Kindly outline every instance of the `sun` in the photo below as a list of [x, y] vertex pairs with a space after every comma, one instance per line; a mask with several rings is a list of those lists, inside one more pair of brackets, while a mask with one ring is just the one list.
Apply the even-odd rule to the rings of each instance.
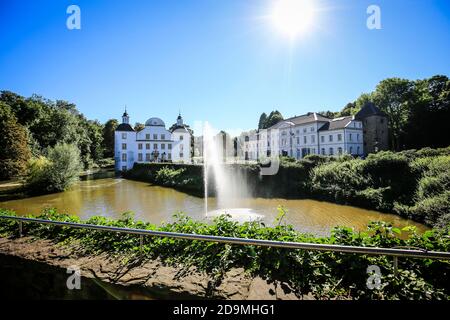
[[275, 1], [271, 17], [276, 28], [281, 32], [291, 38], [294, 38], [308, 31], [314, 21], [315, 11], [314, 0], [277, 0]]

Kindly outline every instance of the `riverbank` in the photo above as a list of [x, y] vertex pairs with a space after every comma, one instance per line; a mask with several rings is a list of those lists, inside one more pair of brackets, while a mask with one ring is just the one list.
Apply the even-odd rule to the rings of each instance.
[[[53, 226], [44, 226], [26, 222], [23, 227], [24, 234], [34, 239], [26, 242], [33, 246], [33, 240], [44, 240], [60, 249], [74, 249], [75, 261], [93, 261], [99, 256], [112, 258], [111, 263], [118, 263], [124, 273], [112, 278], [117, 281], [123, 278], [140, 279], [130, 271], [144, 263], [155, 263], [147, 275], [158, 269], [173, 268], [169, 273], [179, 275], [204, 274], [202, 289], [193, 289], [214, 298], [221, 286], [236, 278], [248, 288], [235, 290], [242, 297], [250, 295], [252, 284], [265, 287], [255, 292], [277, 292], [278, 285], [299, 298], [306, 296], [317, 299], [448, 299], [450, 292], [450, 279], [446, 276], [450, 271], [449, 261], [424, 260], [403, 258], [399, 260], [399, 272], [395, 276], [392, 261], [389, 257], [313, 251], [295, 250], [223, 244], [152, 237], [144, 237], [141, 248], [139, 236]], [[177, 222], [157, 226], [132, 219], [129, 215], [117, 220], [100, 217], [93, 217], [83, 223], [120, 227], [255, 239], [382, 247], [414, 246], [437, 251], [450, 251], [450, 231], [435, 230], [417, 234], [413, 228], [397, 229], [385, 223], [371, 223], [367, 232], [354, 232], [348, 228], [335, 228], [330, 237], [316, 237], [298, 233], [290, 226], [282, 224], [283, 214], [281, 209], [278, 226], [271, 228], [256, 222], [238, 223], [230, 221], [224, 216], [219, 217], [209, 224], [193, 220], [183, 215], [177, 215]], [[5, 240], [5, 248], [12, 248], [13, 244], [23, 245], [23, 239], [17, 239], [18, 227], [16, 222], [0, 218], [0, 234]], [[367, 290], [367, 268], [371, 265], [377, 265], [380, 269], [381, 286], [373, 290]], [[62, 221], [80, 222], [79, 218], [49, 210], [38, 218]], [[1, 249], [24, 252], [23, 259], [29, 255], [39, 260], [43, 245], [38, 242], [34, 249]], [[68, 255], [57, 251], [52, 255], [56, 262], [65, 260]], [[223, 293], [222, 298], [230, 298], [238, 294]], [[167, 274], [161, 273], [156, 278], [167, 279]], [[2, 211], [5, 216], [15, 213]], [[173, 287], [185, 286], [174, 282]], [[181, 282], [192, 283], [180, 277]], [[268, 287], [258, 279], [264, 279]], [[408, 237], [399, 237], [403, 232]], [[99, 264], [106, 268], [108, 264]]]

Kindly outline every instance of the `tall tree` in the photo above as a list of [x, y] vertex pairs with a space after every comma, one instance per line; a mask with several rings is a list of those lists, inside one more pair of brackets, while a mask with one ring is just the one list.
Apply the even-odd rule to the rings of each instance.
[[408, 120], [408, 110], [413, 102], [414, 94], [414, 83], [406, 79], [394, 78], [390, 78], [380, 82], [377, 86], [375, 91], [373, 94], [373, 102], [383, 111], [387, 114], [389, 120], [390, 130], [390, 138], [393, 150], [399, 150], [405, 147], [404, 144], [404, 134], [405, 126]]
[[258, 124], [258, 129], [262, 129], [265, 128], [265, 123], [267, 119], [267, 115], [264, 111], [260, 116]]
[[447, 128], [450, 121], [450, 79], [445, 76], [437, 75], [429, 79], [415, 81], [415, 98], [414, 102], [410, 107], [408, 115], [408, 123], [405, 130], [406, 147], [416, 149], [426, 147], [445, 147], [449, 145], [447, 134], [442, 129]]
[[107, 157], [114, 157], [114, 133], [118, 125], [119, 125], [118, 120], [114, 119], [109, 119], [105, 124], [103, 128], [103, 140], [104, 156]]
[[275, 110], [270, 113], [265, 122], [264, 129], [266, 129], [270, 127], [283, 120], [284, 119], [281, 113], [277, 110]]
[[26, 169], [27, 163], [31, 157], [31, 153], [28, 144], [28, 138], [26, 129], [18, 123], [16, 118], [9, 105], [0, 101], [0, 179], [8, 179], [23, 174]]

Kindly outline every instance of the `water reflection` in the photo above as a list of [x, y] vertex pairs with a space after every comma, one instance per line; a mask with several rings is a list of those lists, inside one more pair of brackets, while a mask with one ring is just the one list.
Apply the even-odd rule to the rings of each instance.
[[[0, 207], [14, 210], [20, 214], [37, 214], [47, 207], [54, 207], [61, 211], [77, 215], [84, 219], [94, 215], [99, 215], [117, 218], [124, 212], [133, 211], [137, 219], [148, 221], [157, 224], [173, 221], [172, 215], [177, 212], [182, 211], [197, 220], [205, 220], [203, 199], [180, 192], [173, 189], [156, 186], [152, 186], [147, 183], [114, 178], [81, 181], [75, 186], [66, 192], [4, 202], [0, 202]], [[239, 208], [248, 208], [252, 213], [261, 215], [264, 222], [269, 225], [275, 221], [277, 214], [277, 208], [280, 204], [289, 210], [284, 221], [294, 225], [297, 230], [320, 235], [327, 235], [332, 227], [339, 225], [352, 227], [358, 230], [365, 230], [368, 222], [379, 220], [389, 221], [400, 227], [408, 225], [416, 225], [421, 232], [426, 229], [423, 225], [396, 216], [358, 208], [311, 200], [301, 200], [267, 199], [258, 198], [240, 200]], [[217, 201], [211, 197], [208, 201], [210, 211], [218, 210]], [[222, 211], [227, 211], [222, 209], [214, 213]]]

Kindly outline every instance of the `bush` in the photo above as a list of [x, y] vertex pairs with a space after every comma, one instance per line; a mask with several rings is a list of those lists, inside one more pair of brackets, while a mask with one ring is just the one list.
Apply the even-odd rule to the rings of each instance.
[[78, 181], [79, 175], [82, 169], [79, 150], [76, 146], [67, 144], [58, 144], [53, 148], [48, 149], [48, 158], [42, 157], [33, 160], [29, 163], [27, 178], [26, 180], [29, 191], [33, 193], [58, 192], [63, 191], [70, 187], [74, 182]]
[[[103, 252], [118, 255], [138, 255], [141, 260], [158, 258], [166, 263], [176, 265], [186, 271], [193, 267], [205, 272], [211, 277], [211, 289], [218, 285], [223, 275], [231, 268], [243, 268], [254, 276], [258, 275], [271, 281], [283, 281], [290, 285], [296, 294], [312, 293], [316, 298], [391, 299], [449, 299], [450, 283], [447, 275], [450, 271], [450, 264], [445, 261], [405, 258], [399, 259], [399, 273], [394, 277], [392, 259], [385, 256], [379, 256], [300, 250], [243, 245], [237, 245], [200, 241], [191, 241], [162, 237], [144, 237], [142, 253], [139, 249], [139, 236], [133, 235], [37, 224], [23, 224], [24, 233], [39, 238], [50, 239], [58, 243], [75, 243], [85, 251], [79, 253], [88, 255]], [[450, 251], [450, 230], [431, 230], [419, 235], [411, 227], [400, 230], [390, 224], [379, 222], [370, 223], [366, 232], [354, 232], [351, 228], [340, 227], [334, 229], [331, 236], [320, 238], [296, 232], [292, 226], [281, 224], [281, 217], [276, 227], [267, 227], [258, 222], [248, 222], [241, 224], [229, 220], [227, 216], [220, 216], [210, 223], [195, 221], [183, 214], [177, 214], [175, 222], [158, 226], [134, 220], [128, 212], [123, 218], [116, 220], [103, 217], [93, 217], [83, 223], [109, 226], [185, 233], [279, 241], [286, 241], [371, 247], [413, 246], [435, 251]], [[378, 289], [367, 290], [367, 268], [370, 264], [380, 266], [382, 286]], [[50, 208], [37, 218], [62, 221], [80, 222], [79, 218], [59, 213]], [[17, 222], [0, 218], [0, 235], [17, 235]], [[0, 211], [0, 215], [15, 215], [11, 211]]]

